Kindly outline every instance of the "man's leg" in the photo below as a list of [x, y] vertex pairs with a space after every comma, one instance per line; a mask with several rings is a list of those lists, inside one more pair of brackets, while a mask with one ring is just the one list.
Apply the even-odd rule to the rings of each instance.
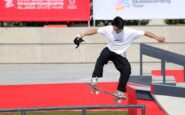
[[103, 77], [103, 66], [108, 63], [110, 55], [110, 51], [107, 47], [105, 48], [104, 48], [100, 54], [100, 55], [97, 59], [96, 63], [92, 76], [93, 78], [98, 77], [98, 78]]
[[101, 53], [96, 62], [96, 63], [92, 76], [91, 83], [93, 86], [97, 85], [98, 79], [98, 78], [103, 77], [103, 66], [108, 63], [109, 58], [110, 54], [110, 50], [108, 48], [104, 48]]
[[117, 90], [122, 92], [126, 92], [126, 86], [131, 73], [131, 67], [127, 59], [119, 55], [115, 54], [113, 57], [113, 60], [112, 60], [115, 66], [120, 73], [120, 77], [119, 82], [117, 89]]

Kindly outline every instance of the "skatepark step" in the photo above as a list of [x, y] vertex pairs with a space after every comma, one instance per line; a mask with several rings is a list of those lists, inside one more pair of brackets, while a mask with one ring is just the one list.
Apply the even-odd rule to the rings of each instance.
[[131, 83], [133, 83], [143, 85], [150, 86], [150, 85], [152, 81], [152, 77], [150, 76], [141, 76], [143, 77], [139, 76], [130, 76], [129, 81]]
[[135, 96], [133, 97], [137, 99], [148, 100], [153, 100], [153, 98], [150, 91], [150, 87], [148, 86], [138, 86], [130, 85], [128, 86], [127, 87], [128, 91], [128, 95], [130, 95]]

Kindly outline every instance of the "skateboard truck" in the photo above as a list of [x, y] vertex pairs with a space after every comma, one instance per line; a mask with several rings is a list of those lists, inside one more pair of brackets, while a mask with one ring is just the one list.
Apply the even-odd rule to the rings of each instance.
[[93, 87], [93, 91], [91, 91], [91, 94], [94, 94], [99, 95], [100, 91], [97, 87], [89, 83], [88, 84], [92, 89]]
[[94, 90], [90, 93], [94, 94], [99, 95], [100, 92], [98, 90]]

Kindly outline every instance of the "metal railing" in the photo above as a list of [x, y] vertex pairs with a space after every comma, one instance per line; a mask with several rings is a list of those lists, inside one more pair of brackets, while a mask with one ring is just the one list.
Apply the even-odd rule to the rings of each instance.
[[157, 48], [141, 43], [140, 46], [140, 76], [143, 76], [143, 55], [146, 55], [151, 57], [156, 58], [161, 60], [161, 67], [163, 79], [163, 83], [167, 82], [166, 81], [165, 74], [165, 63], [168, 62], [174, 63], [180, 65], [182, 65], [184, 68], [184, 83], [185, 81], [185, 56], [175, 53], [161, 49]]
[[23, 108], [7, 109], [1, 109], [0, 107], [0, 112], [21, 112], [21, 115], [26, 115], [26, 112], [31, 111], [43, 111], [47, 110], [45, 111], [50, 110], [48, 111], [55, 110], [82, 110], [82, 115], [86, 115], [86, 110], [89, 109], [114, 109], [129, 108], [140, 108], [142, 113], [142, 115], [145, 115], [145, 105], [141, 104], [137, 104], [139, 105], [122, 105], [106, 106], [73, 106], [69, 107], [71, 106], [63, 107], [51, 107], [35, 108]]

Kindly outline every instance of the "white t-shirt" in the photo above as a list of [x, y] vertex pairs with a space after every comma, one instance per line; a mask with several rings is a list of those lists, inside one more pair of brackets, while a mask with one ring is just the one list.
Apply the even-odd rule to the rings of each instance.
[[124, 27], [123, 31], [122, 31], [118, 33], [115, 32], [113, 28], [113, 26], [104, 26], [106, 27], [101, 27], [97, 30], [98, 32], [99, 33], [107, 37], [108, 39], [108, 44], [107, 46], [110, 50], [111, 51], [123, 56], [124, 57], [125, 57], [125, 53], [126, 49], [130, 46], [131, 42], [138, 38], [139, 37], [143, 36], [144, 35], [144, 31], [140, 30], [132, 29], [134, 28]]

